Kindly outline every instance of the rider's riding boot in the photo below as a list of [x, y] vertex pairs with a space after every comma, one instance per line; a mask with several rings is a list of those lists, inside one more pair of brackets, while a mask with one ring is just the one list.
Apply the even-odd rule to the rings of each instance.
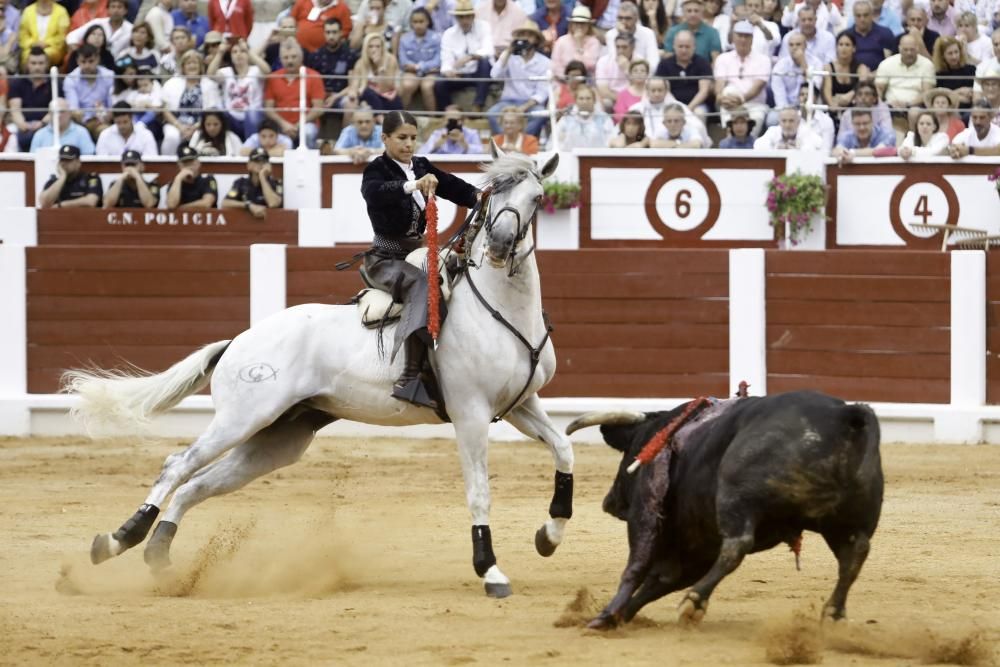
[[393, 387], [392, 396], [398, 399], [437, 410], [437, 403], [428, 393], [420, 377], [427, 354], [427, 348], [417, 335], [412, 335], [405, 340], [405, 360], [403, 372]]

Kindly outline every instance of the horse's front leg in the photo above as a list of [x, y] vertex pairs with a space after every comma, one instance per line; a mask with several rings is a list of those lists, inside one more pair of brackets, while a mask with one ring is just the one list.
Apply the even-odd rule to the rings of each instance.
[[491, 531], [489, 526], [490, 494], [488, 474], [488, 433], [489, 417], [481, 420], [455, 422], [460, 457], [466, 489], [467, 503], [472, 519], [473, 563], [476, 574], [484, 580], [487, 596], [501, 598], [511, 595], [512, 591], [509, 580], [498, 567], [492, 545]]
[[553, 497], [549, 509], [550, 518], [536, 531], [535, 538], [536, 549], [540, 555], [547, 557], [553, 554], [563, 538], [566, 524], [572, 515], [574, 454], [570, 440], [557, 429], [543, 409], [538, 395], [534, 394], [509, 413], [505, 419], [526, 436], [541, 441], [548, 446], [554, 459], [556, 471]]

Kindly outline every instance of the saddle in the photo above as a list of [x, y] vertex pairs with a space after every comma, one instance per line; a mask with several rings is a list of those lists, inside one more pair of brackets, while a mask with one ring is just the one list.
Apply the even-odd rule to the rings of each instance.
[[[403, 304], [393, 302], [391, 294], [374, 285], [366, 273], [363, 263], [360, 268], [360, 274], [367, 287], [359, 292], [352, 300], [358, 305], [358, 312], [364, 327], [373, 329], [398, 320], [402, 312]], [[406, 258], [406, 262], [420, 269], [426, 273], [428, 248], [420, 248], [411, 252]], [[450, 279], [444, 279], [441, 285], [442, 297], [446, 303], [450, 300], [451, 292]], [[446, 262], [439, 253], [438, 261], [439, 275], [448, 276]]]

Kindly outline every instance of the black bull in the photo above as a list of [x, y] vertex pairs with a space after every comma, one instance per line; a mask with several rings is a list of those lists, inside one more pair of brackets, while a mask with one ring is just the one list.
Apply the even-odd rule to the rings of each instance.
[[691, 587], [680, 605], [681, 622], [700, 622], [714, 588], [750, 554], [784, 543], [797, 547], [803, 529], [820, 533], [839, 561], [838, 582], [822, 613], [824, 617], [843, 619], [848, 591], [860, 572], [881, 513], [883, 478], [879, 449], [880, 433], [877, 419], [869, 406], [849, 404], [824, 394], [802, 391], [763, 397], [741, 398], [718, 402], [700, 411], [678, 430], [667, 448], [633, 474], [626, 470], [646, 443], [687, 407], [656, 413], [592, 413], [575, 420], [566, 433], [597, 423], [607, 444], [623, 453], [617, 476], [605, 499], [603, 510], [627, 522], [630, 554], [617, 594], [590, 626], [603, 629], [632, 619], [643, 606], [681, 588]]

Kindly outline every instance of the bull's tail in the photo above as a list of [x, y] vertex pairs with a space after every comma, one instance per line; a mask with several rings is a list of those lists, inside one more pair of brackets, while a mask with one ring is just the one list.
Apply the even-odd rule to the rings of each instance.
[[845, 424], [848, 430], [848, 441], [853, 446], [856, 457], [858, 473], [864, 475], [867, 471], [881, 470], [880, 455], [880, 426], [877, 417], [871, 407], [865, 404], [849, 404], [844, 407]]
[[77, 395], [80, 400], [71, 410], [71, 414], [82, 421], [91, 433], [112, 426], [131, 430], [146, 425], [152, 417], [178, 404], [181, 400], [207, 386], [216, 365], [229, 344], [229, 339], [209, 344], [159, 374], [151, 374], [140, 369], [124, 370], [70, 370], [62, 375], [62, 391]]

